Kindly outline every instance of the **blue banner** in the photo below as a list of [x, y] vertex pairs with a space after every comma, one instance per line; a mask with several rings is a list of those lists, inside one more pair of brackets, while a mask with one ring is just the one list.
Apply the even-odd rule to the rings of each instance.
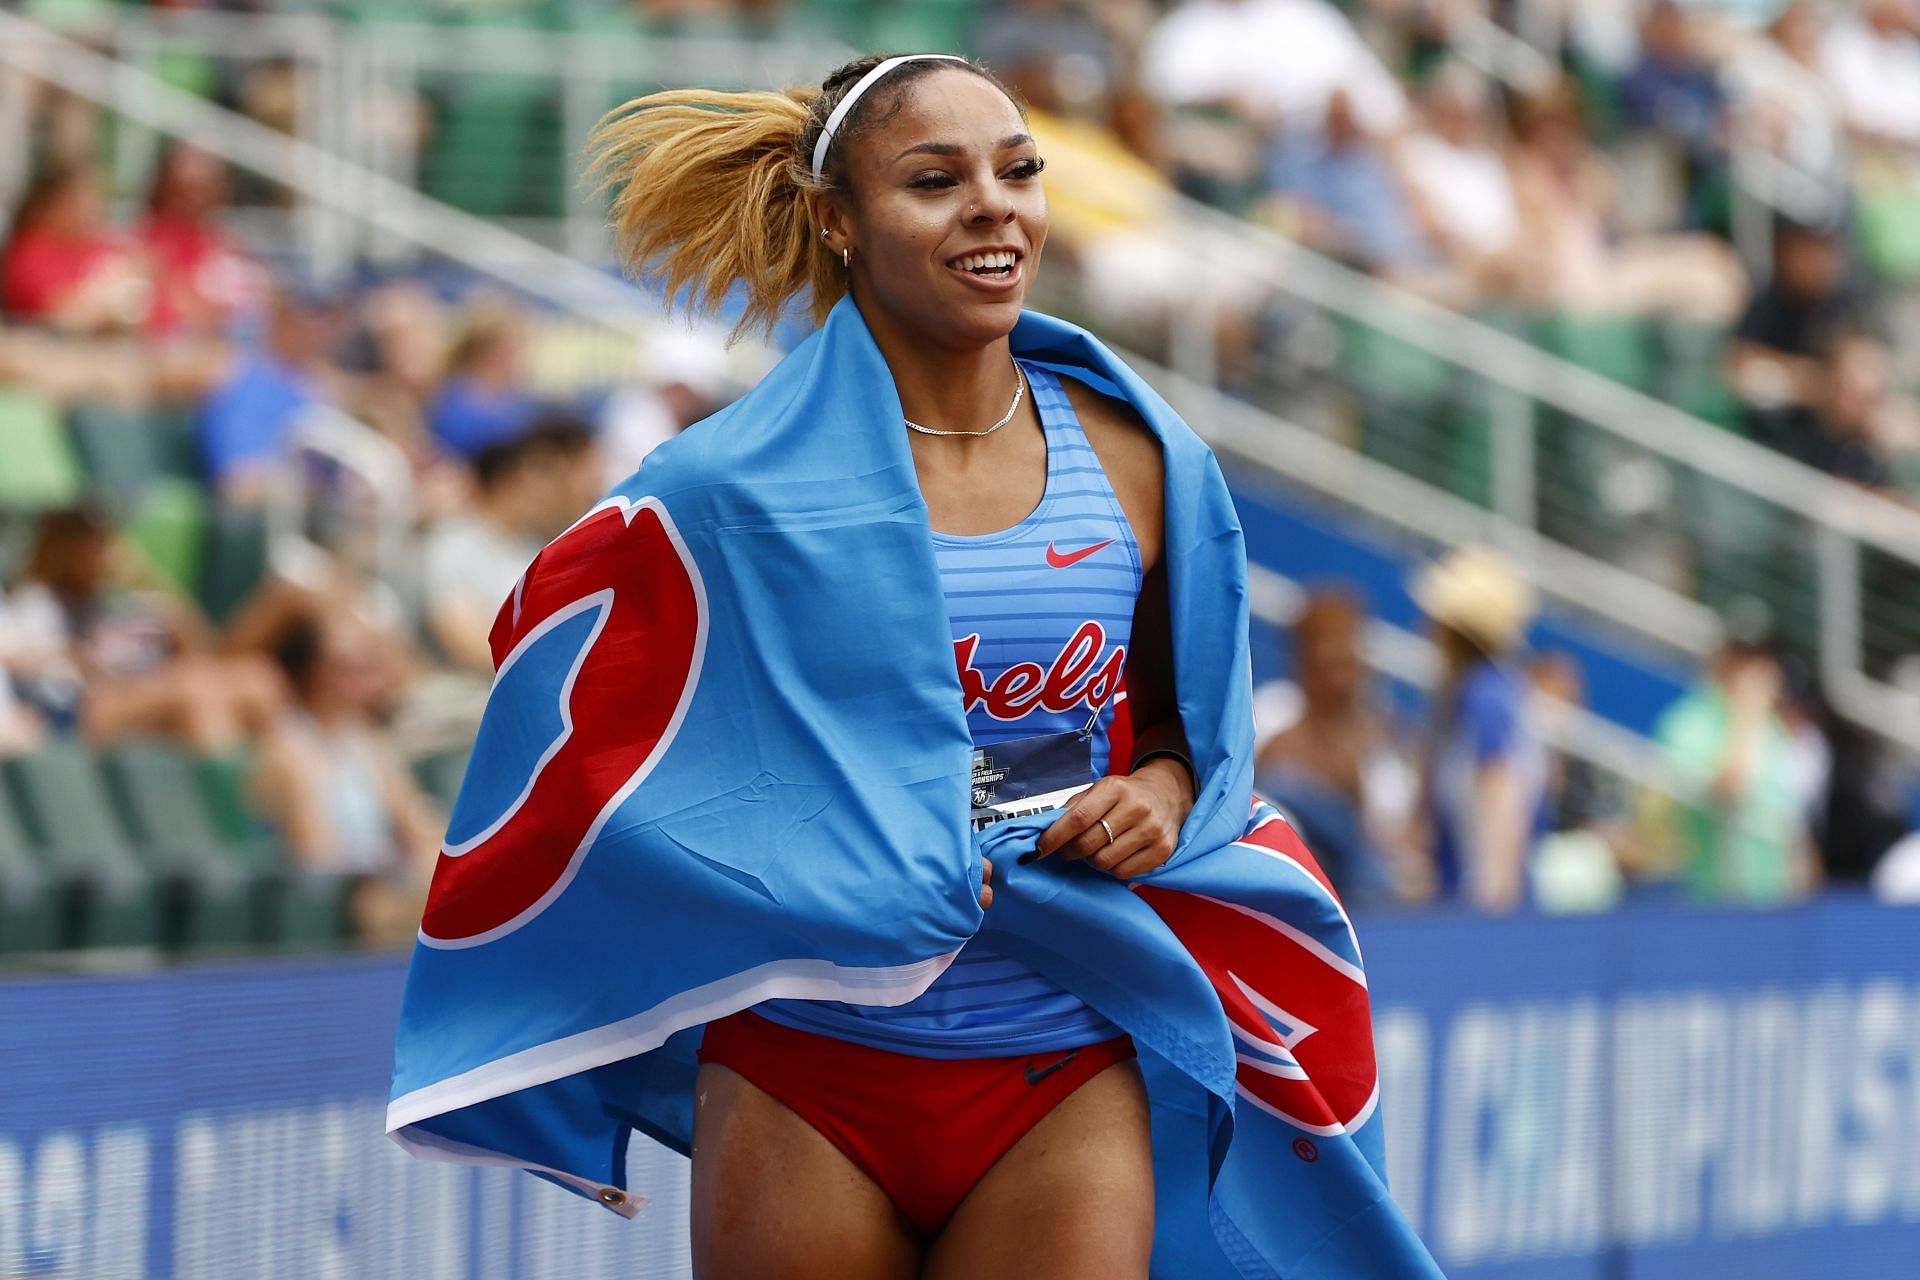
[[[1920, 914], [1843, 901], [1767, 915], [1644, 910], [1585, 920], [1372, 919], [1360, 922], [1376, 1018], [1389, 1163], [1396, 1194], [1453, 1280], [1907, 1280], [1920, 1275]], [[677, 1190], [628, 1223], [527, 1175], [411, 1161], [381, 1135], [403, 964], [391, 958], [223, 963], [138, 977], [34, 977], [0, 981], [0, 1277], [181, 1280], [586, 1280], [686, 1275], [684, 1174], [676, 1159], [636, 1139], [634, 1160], [656, 1162]]]
[[1604, 917], [1490, 922], [1465, 918], [1362, 922], [1373, 993], [1392, 1190], [1454, 1280], [1829, 1280], [1906, 1280], [1920, 1275], [1920, 913], [1840, 900], [1775, 914], [1643, 909]]

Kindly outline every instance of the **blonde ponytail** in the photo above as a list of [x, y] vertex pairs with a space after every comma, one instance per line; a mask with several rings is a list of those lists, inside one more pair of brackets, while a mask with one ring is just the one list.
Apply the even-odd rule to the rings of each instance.
[[689, 309], [709, 314], [717, 312], [736, 284], [745, 284], [748, 304], [734, 336], [757, 328], [770, 331], [796, 298], [807, 293], [816, 324], [847, 289], [840, 259], [823, 248], [807, 200], [815, 185], [799, 151], [821, 89], [806, 86], [782, 93], [675, 90], [638, 97], [603, 116], [590, 140], [588, 173], [599, 178], [598, 190], [614, 189], [610, 213], [619, 253], [630, 271], [654, 270], [669, 298], [686, 289]]

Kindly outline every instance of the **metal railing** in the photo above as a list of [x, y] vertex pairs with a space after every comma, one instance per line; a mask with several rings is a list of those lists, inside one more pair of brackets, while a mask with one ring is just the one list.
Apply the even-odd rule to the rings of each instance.
[[[295, 191], [313, 207], [403, 241], [419, 251], [453, 259], [569, 311], [621, 330], [644, 331], [644, 314], [659, 305], [623, 279], [424, 196], [408, 186], [299, 137], [293, 137], [167, 83], [140, 67], [106, 56], [15, 15], [0, 10], [0, 66], [59, 86], [159, 133], [185, 136], [231, 163]], [[330, 251], [316, 248], [316, 255], [325, 260]]]
[[[1825, 692], [1841, 713], [1914, 750], [1920, 750], [1920, 696], [1886, 678], [1901, 655], [1920, 653], [1920, 512], [1896, 500], [1842, 481], [1492, 326], [1304, 249], [1276, 234], [1195, 202], [1185, 203], [1185, 225], [1212, 230], [1191, 242], [1195, 255], [1231, 255], [1228, 263], [1196, 264], [1196, 279], [1224, 270], [1263, 283], [1276, 297], [1408, 348], [1474, 385], [1484, 435], [1485, 493], [1442, 510], [1421, 502], [1422, 519], [1477, 522], [1486, 537], [1515, 556], [1545, 590], [1688, 653], [1703, 654], [1717, 635], [1700, 597], [1611, 564], [1603, 523], [1581, 508], [1597, 502], [1609, 468], [1630, 461], [1668, 486], [1670, 515], [1701, 550], [1705, 576], [1728, 585], [1716, 595], [1770, 594], [1790, 633], [1812, 646]], [[1385, 468], [1326, 438], [1313, 449], [1297, 434], [1283, 445], [1258, 412], [1259, 424], [1238, 434], [1268, 440], [1267, 457], [1309, 450], [1323, 492], [1358, 483], [1378, 499], [1368, 510], [1395, 521], [1431, 460], [1414, 453]], [[1193, 387], [1217, 385], [1212, 348], [1201, 338], [1208, 299], [1181, 326], [1188, 337], [1168, 344], [1174, 371]], [[1247, 418], [1247, 407], [1222, 397], [1212, 410], [1228, 421]], [[1378, 388], [1348, 387], [1362, 402]], [[1421, 405], [1401, 407], [1417, 420]]]
[[[552, 188], [535, 196], [552, 214], [493, 220], [581, 260], [602, 260], [606, 250], [603, 207], [580, 185], [577, 162], [596, 121], [628, 96], [670, 85], [760, 87], [818, 79], [851, 51], [825, 38], [760, 42], [714, 36], [625, 34], [612, 30], [560, 31], [485, 24], [457, 25], [373, 18], [354, 24], [314, 15], [122, 8], [79, 33], [132, 68], [152, 68], [171, 55], [201, 56], [234, 73], [272, 61], [290, 69], [292, 132], [300, 141], [385, 182], [361, 181], [356, 207], [370, 216], [358, 219], [339, 203], [305, 200], [276, 233], [298, 246], [305, 259], [337, 272], [358, 258], [390, 256], [413, 242], [392, 232], [391, 222], [411, 208], [400, 196], [417, 192], [423, 179], [421, 151], [409, 141], [413, 113], [442, 96], [442, 117], [458, 115], [466, 88], [509, 97], [531, 93], [552, 124]], [[115, 138], [114, 169], [119, 189], [131, 189], [150, 173], [157, 158], [155, 135], [135, 129]], [[497, 150], [468, 158], [482, 167], [516, 163], [523, 157]], [[249, 166], [283, 183], [272, 169]]]

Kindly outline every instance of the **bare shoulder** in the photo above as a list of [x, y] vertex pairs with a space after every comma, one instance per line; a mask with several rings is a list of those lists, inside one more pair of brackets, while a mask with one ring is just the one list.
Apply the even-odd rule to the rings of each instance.
[[1069, 376], [1060, 378], [1091, 447], [1098, 456], [1131, 525], [1147, 566], [1157, 562], [1162, 534], [1165, 466], [1160, 441], [1135, 409], [1125, 401], [1104, 394]]

